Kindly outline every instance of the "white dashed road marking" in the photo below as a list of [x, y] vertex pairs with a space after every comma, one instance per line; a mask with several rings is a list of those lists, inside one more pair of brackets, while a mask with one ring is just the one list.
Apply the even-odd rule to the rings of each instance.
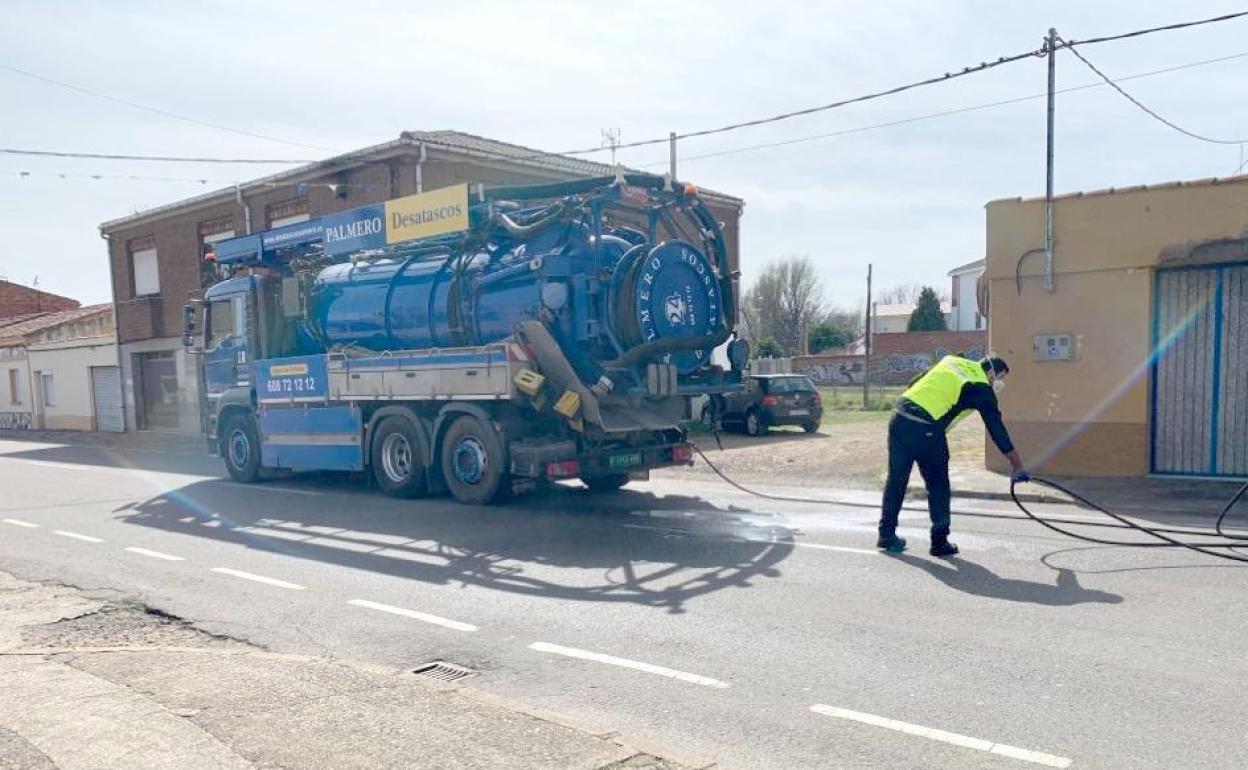
[[21, 520], [6, 518], [2, 522], [12, 525], [27, 528], [39, 528], [38, 524], [27, 522]]
[[305, 586], [300, 585], [264, 576], [233, 569], [221, 567], [214, 567], [211, 571], [244, 579], [268, 585], [294, 590], [305, 590]]
[[87, 535], [61, 530], [55, 530], [54, 534], [64, 537], [91, 543], [101, 543], [105, 541], [103, 539]]
[[541, 642], [537, 642], [528, 646], [532, 650], [613, 665], [675, 679], [689, 683], [718, 688], [728, 688], [730, 684], [715, 679], [642, 662], [635, 661], [604, 654]]
[[477, 626], [443, 618], [433, 615], [411, 610], [361, 599], [348, 600], [348, 604], [397, 615], [464, 632], [474, 632], [479, 630]]
[[897, 731], [942, 742], [1056, 768], [1068, 768], [1072, 763], [1071, 759], [1045, 753], [992, 742], [986, 740], [903, 722], [875, 715], [820, 704], [816, 704], [809, 709], [815, 713]]
[[169, 561], [184, 561], [183, 557], [176, 556], [160, 552], [138, 547], [126, 547], [125, 550], [132, 553], [158, 559]]

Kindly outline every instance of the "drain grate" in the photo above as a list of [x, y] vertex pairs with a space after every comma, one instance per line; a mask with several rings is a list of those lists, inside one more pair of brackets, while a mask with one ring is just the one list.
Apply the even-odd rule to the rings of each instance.
[[442, 661], [435, 661], [418, 667], [411, 673], [430, 679], [438, 681], [453, 681], [470, 676], [476, 672], [468, 668], [455, 664]]

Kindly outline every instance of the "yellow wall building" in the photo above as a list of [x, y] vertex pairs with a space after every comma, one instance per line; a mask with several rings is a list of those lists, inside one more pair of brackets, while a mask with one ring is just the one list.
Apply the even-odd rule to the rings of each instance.
[[[1248, 176], [1062, 195], [1055, 202], [1054, 291], [1046, 291], [1044, 269], [1045, 200], [1002, 199], [987, 204], [986, 281], [990, 348], [1010, 361], [1010, 383], [1001, 400], [1005, 420], [1029, 467], [1042, 472], [1073, 475], [1136, 476], [1159, 473], [1194, 476], [1248, 477]], [[1004, 471], [1005, 460], [989, 446], [988, 467]]]

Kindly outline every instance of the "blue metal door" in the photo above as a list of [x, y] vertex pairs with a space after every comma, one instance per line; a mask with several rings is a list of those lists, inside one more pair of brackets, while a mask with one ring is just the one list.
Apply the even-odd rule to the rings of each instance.
[[1158, 271], [1155, 288], [1153, 345], [1156, 352], [1152, 373], [1152, 471], [1160, 474], [1239, 477], [1248, 475], [1248, 346], [1248, 264]]

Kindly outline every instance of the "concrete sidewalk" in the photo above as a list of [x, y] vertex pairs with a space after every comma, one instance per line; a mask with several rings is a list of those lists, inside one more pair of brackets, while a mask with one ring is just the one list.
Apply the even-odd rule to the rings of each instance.
[[214, 636], [122, 597], [101, 597], [73, 587], [31, 583], [0, 572], [0, 768], [271, 768], [414, 768], [680, 768], [677, 764], [631, 748], [610, 730], [577, 724], [572, 718], [529, 710], [457, 684], [427, 681], [406, 671], [334, 660], [269, 652], [237, 640]]

